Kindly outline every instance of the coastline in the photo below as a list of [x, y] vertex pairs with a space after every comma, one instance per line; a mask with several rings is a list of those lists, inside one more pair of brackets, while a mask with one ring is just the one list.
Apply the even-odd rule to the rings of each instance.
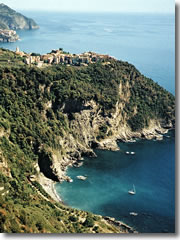
[[[39, 167], [37, 163], [35, 167], [38, 173], [37, 180], [41, 185], [46, 192], [52, 197], [52, 199], [58, 202], [60, 202], [64, 204], [61, 197], [57, 192], [55, 188], [55, 186], [56, 182], [44, 176], [44, 174], [40, 172], [40, 168]], [[77, 162], [79, 160], [78, 157], [75, 161], [75, 158], [72, 162], [72, 159], [68, 160], [68, 164], [60, 171], [58, 171], [58, 178], [60, 179], [59, 183], [61, 183], [64, 181], [70, 182], [71, 178], [68, 176], [66, 174], [68, 167], [73, 167], [73, 164]], [[150, 138], [149, 135], [149, 134], [144, 138], [140, 137], [137, 139], [144, 139], [151, 140], [156, 139], [156, 141], [163, 141], [163, 135], [167, 134], [169, 131], [173, 130], [173, 128], [171, 129], [165, 129], [167, 130], [161, 129], [162, 130], [157, 133], [157, 132], [154, 134], [150, 134]], [[117, 141], [119, 140], [115, 140], [116, 144], [115, 144], [114, 148], [109, 148], [109, 141], [112, 139], [107, 139], [107, 145], [104, 145], [104, 147], [98, 147], [97, 149], [107, 150], [114, 151], [118, 151], [120, 150], [118, 146], [117, 148]], [[128, 138], [126, 139], [118, 139], [120, 140], [127, 143], [133, 141], [134, 141], [133, 138], [135, 136], [128, 136]], [[95, 154], [91, 156], [93, 157], [97, 157], [92, 148], [92, 153], [94, 153]]]
[[[64, 206], [65, 204], [62, 200], [58, 193], [56, 192], [55, 185], [57, 183], [47, 178], [41, 173], [40, 173], [38, 177], [38, 180], [41, 185], [45, 191], [49, 194], [54, 201], [62, 203]], [[119, 233], [138, 233], [134, 228], [123, 222], [115, 219], [115, 218], [110, 217], [106, 216], [98, 215], [99, 216], [107, 223], [114, 226], [119, 228], [121, 232]], [[98, 214], [93, 214], [96, 215]], [[66, 206], [68, 206], [67, 204]], [[70, 205], [69, 207], [71, 207]]]
[[[91, 147], [93, 146], [89, 146], [89, 142], [86, 143], [86, 146], [81, 145], [69, 136], [63, 140], [62, 139], [62, 144], [63, 146], [63, 141], [69, 142], [71, 139], [71, 142], [74, 141], [73, 144], [72, 153], [68, 154], [59, 159], [58, 157], [59, 157], [57, 153], [53, 151], [52, 158], [52, 164], [51, 168], [53, 172], [58, 179], [60, 183], [64, 181], [70, 182], [71, 178], [70, 177], [66, 175], [68, 167], [72, 167], [76, 164], [77, 164], [79, 160], [82, 160], [82, 154], [89, 157], [97, 157], [94, 151], [95, 148], [103, 150], [118, 151], [120, 150], [118, 144], [119, 140], [126, 143], [131, 142], [136, 140], [133, 139], [146, 140], [151, 140], [162, 141], [164, 137], [164, 135], [168, 133], [169, 131], [173, 130], [173, 127], [169, 128], [170, 129], [159, 126], [161, 125], [152, 123], [148, 128], [144, 128], [141, 132], [133, 132], [131, 131], [127, 128], [123, 127], [117, 130], [120, 130], [112, 136], [101, 141], [94, 140], [96, 141], [94, 142], [98, 145], [94, 148]], [[71, 149], [71, 145], [67, 144], [66, 146], [64, 145], [68, 151]], [[84, 130], [83, 128], [82, 131]]]
[[[53, 181], [47, 178], [41, 173], [38, 174], [37, 180], [41, 185], [45, 191], [49, 194], [54, 201], [62, 203], [64, 205], [66, 204], [64, 203], [59, 195], [60, 194], [57, 194], [55, 187], [56, 182]], [[114, 226], [119, 228], [121, 234], [122, 233], [138, 233], [137, 231], [133, 229], [134, 228], [121, 221], [119, 221], [114, 218], [112, 218], [107, 216], [97, 215], [100, 216], [106, 224], [114, 225]], [[69, 207], [71, 207], [70, 205]], [[98, 214], [94, 214], [96, 215]]]
[[57, 200], [62, 203], [64, 204], [63, 200], [62, 199], [58, 193], [57, 192], [55, 188], [55, 184], [57, 183], [52, 183], [51, 188], [52, 186], [52, 190], [54, 194], [55, 195]]
[[57, 193], [55, 187], [56, 182], [55, 182], [52, 180], [47, 178], [43, 175], [44, 174], [39, 172], [38, 177], [37, 175], [37, 180], [41, 185], [45, 191], [49, 194], [54, 201], [63, 203], [62, 199], [61, 198]]
[[[129, 233], [138, 233], [134, 228], [127, 224], [114, 218], [106, 216], [101, 216], [105, 221]], [[51, 180], [50, 181], [46, 178], [41, 176], [44, 180], [44, 188], [51, 197], [56, 201], [63, 203], [65, 205], [58, 193], [56, 191], [55, 186], [55, 182]], [[47, 182], [51, 183], [48, 186], [47, 188], [46, 184], [47, 186]], [[157, 139], [157, 141], [161, 141], [163, 139]], [[67, 166], [66, 171], [67, 169], [70, 166]], [[128, 140], [127, 143], [129, 142]], [[70, 205], [69, 207], [71, 207]], [[165, 138], [165, 135], [164, 136]]]

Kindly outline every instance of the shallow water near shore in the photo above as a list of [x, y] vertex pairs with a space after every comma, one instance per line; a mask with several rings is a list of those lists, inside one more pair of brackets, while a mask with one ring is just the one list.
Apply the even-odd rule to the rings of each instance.
[[[60, 195], [63, 201], [70, 206], [105, 216], [111, 216], [128, 224], [140, 232], [174, 232], [175, 224], [175, 161], [174, 163], [175, 155], [174, 132], [172, 131], [165, 136], [163, 141], [154, 141], [140, 140], [134, 143], [119, 143], [120, 151], [116, 152], [96, 150], [97, 158], [85, 158], [83, 166], [79, 168], [69, 168], [67, 173], [73, 180], [72, 184], [65, 182], [61, 184], [56, 184], [56, 190]], [[134, 183], [136, 190], [136, 195], [131, 195], [127, 192], [132, 189]], [[87, 180], [83, 181], [76, 178], [79, 175], [87, 176]], [[136, 155], [127, 155], [125, 151], [134, 151]], [[131, 216], [129, 212], [137, 212], [138, 216]]]

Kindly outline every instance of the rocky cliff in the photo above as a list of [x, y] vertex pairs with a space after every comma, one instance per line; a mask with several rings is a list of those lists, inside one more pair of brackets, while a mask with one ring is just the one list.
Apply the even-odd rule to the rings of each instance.
[[[162, 123], [162, 119], [154, 119], [150, 120], [149, 125], [140, 130], [136, 131], [132, 131], [132, 130], [127, 123], [127, 118], [122, 114], [123, 110], [123, 104], [118, 102], [116, 104], [115, 112], [110, 116], [103, 116], [102, 111], [95, 101], [85, 102], [84, 107], [89, 107], [89, 109], [83, 110], [78, 113], [74, 113], [74, 119], [69, 122], [68, 125], [70, 132], [64, 132], [64, 136], [59, 138], [59, 143], [62, 150], [60, 151], [53, 149], [48, 149], [51, 153], [50, 158], [52, 159], [52, 163], [51, 167], [52, 171], [59, 181], [65, 180], [69, 181], [69, 177], [66, 176], [66, 170], [68, 166], [73, 166], [77, 161], [82, 159], [84, 155], [85, 156], [96, 157], [94, 152], [94, 148], [104, 149], [118, 152], [119, 148], [116, 141], [122, 141], [126, 142], [131, 141], [135, 139], [145, 139], [152, 140], [150, 139], [163, 140], [163, 134], [167, 133], [169, 128], [170, 129], [174, 128], [172, 122], [165, 125]], [[105, 136], [99, 140], [99, 135], [102, 129], [105, 125]]]
[[35, 21], [34, 20], [26, 17], [10, 8], [4, 4], [0, 4], [0, 28], [3, 29], [9, 29], [13, 30], [24, 29], [36, 29], [40, 27], [35, 23]]

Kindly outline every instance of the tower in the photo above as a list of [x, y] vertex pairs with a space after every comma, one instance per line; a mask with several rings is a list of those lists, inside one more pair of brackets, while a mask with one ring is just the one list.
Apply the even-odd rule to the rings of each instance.
[[19, 53], [20, 51], [18, 45], [16, 48], [16, 53]]

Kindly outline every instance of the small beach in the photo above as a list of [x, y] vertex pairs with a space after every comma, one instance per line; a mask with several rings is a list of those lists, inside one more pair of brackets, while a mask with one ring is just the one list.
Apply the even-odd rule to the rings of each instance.
[[52, 180], [47, 178], [41, 173], [39, 173], [38, 177], [37, 181], [38, 179], [38, 181], [46, 192], [51, 196], [51, 198], [58, 202], [61, 202], [62, 204], [62, 200], [58, 193], [56, 192], [55, 185], [57, 183]]

